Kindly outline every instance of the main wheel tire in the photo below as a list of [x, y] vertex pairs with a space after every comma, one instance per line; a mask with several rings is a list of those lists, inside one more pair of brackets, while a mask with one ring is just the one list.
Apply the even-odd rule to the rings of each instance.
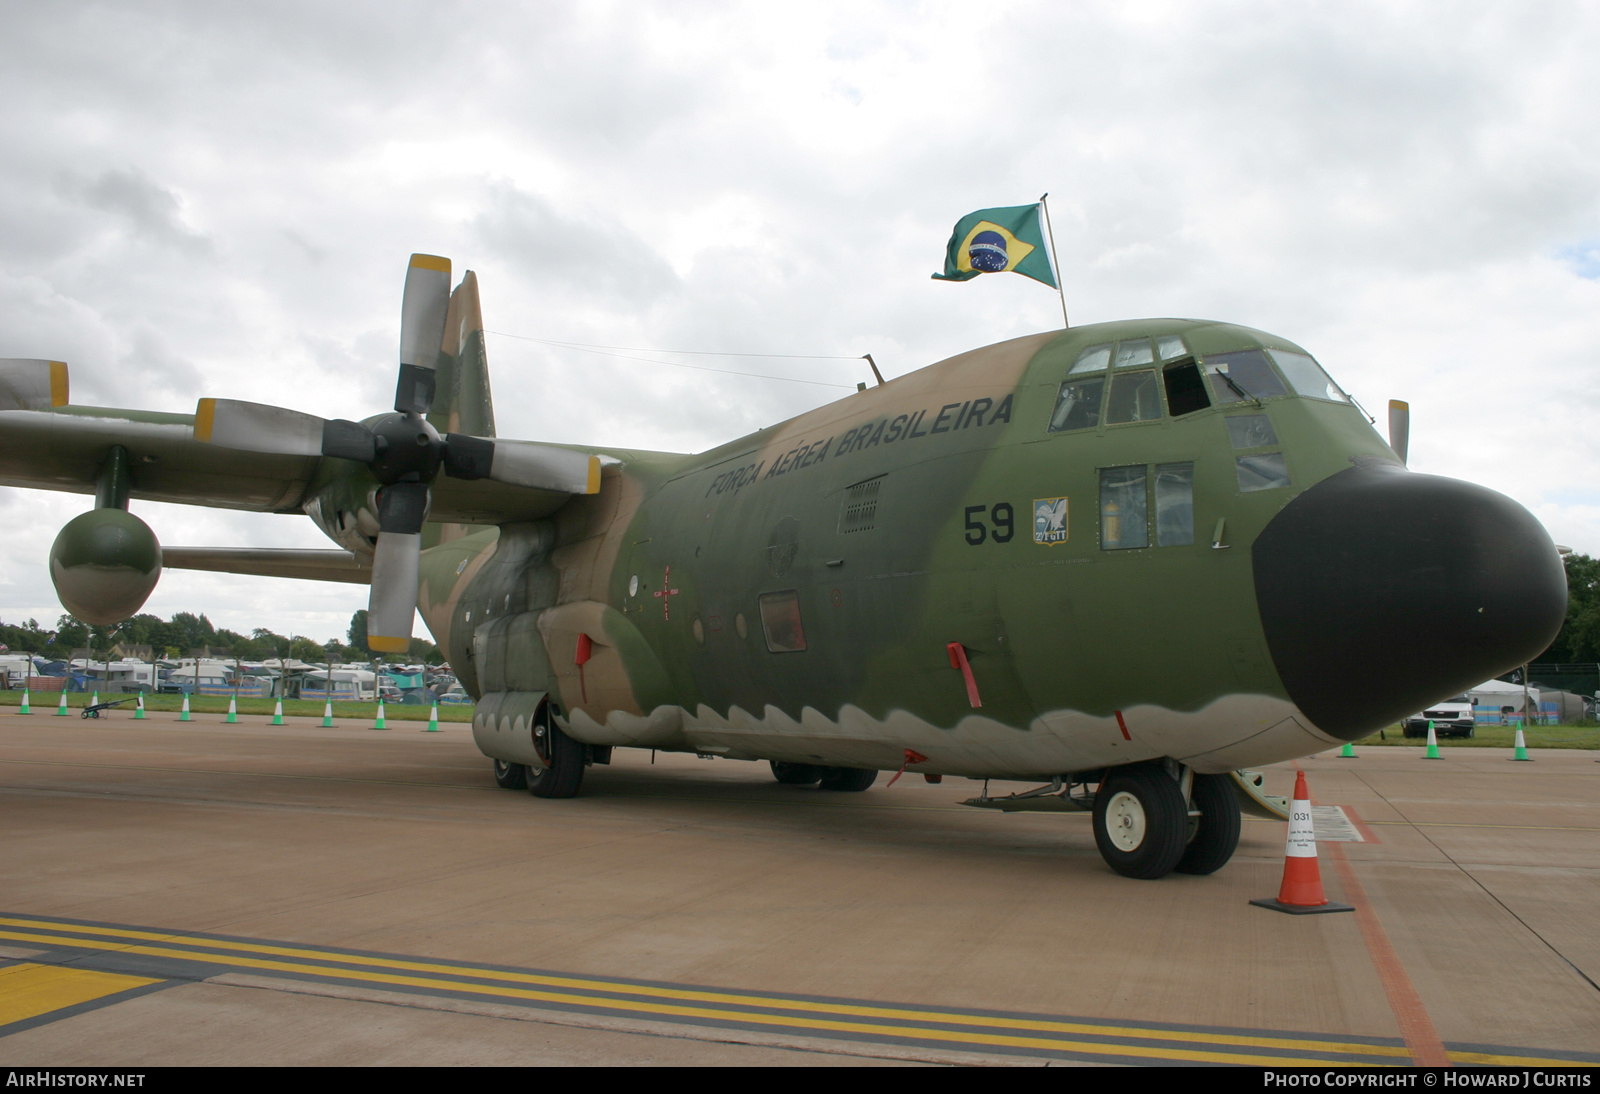
[[860, 769], [844, 767], [824, 767], [820, 780], [820, 789], [835, 791], [859, 792], [871, 787], [880, 773], [874, 769]]
[[526, 765], [494, 759], [493, 764], [494, 777], [498, 786], [505, 789], [518, 790], [526, 788], [528, 770]]
[[770, 766], [774, 777], [780, 784], [798, 786], [816, 785], [827, 769], [821, 766], [780, 761], [770, 761]]
[[1187, 840], [1187, 808], [1177, 783], [1159, 766], [1138, 766], [1115, 771], [1101, 784], [1094, 806], [1094, 827], [1097, 846], [1108, 865], [1120, 875], [1140, 879], [1157, 879], [1171, 872], [1183, 855]]
[[1229, 861], [1237, 848], [1241, 829], [1240, 805], [1230, 777], [1226, 775], [1197, 775], [1192, 780], [1191, 803], [1201, 816], [1189, 820], [1198, 822], [1195, 832], [1174, 868], [1178, 872], [1200, 875], [1214, 873]]
[[549, 762], [547, 766], [528, 769], [528, 789], [532, 795], [544, 798], [569, 798], [577, 795], [583, 779], [587, 759], [585, 746], [563, 733], [546, 711], [541, 713], [541, 723], [545, 744], [544, 752]]

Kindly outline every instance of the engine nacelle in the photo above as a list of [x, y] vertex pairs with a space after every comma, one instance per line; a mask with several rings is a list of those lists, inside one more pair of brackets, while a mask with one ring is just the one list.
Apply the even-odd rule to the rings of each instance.
[[91, 625], [109, 625], [129, 618], [142, 607], [160, 577], [162, 552], [154, 532], [140, 519], [123, 509], [108, 507], [88, 511], [68, 522], [57, 536], [50, 551], [50, 573], [60, 601], [73, 616]]

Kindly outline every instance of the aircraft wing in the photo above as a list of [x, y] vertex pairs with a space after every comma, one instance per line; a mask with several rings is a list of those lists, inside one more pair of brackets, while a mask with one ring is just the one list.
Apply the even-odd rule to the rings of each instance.
[[[300, 513], [318, 485], [322, 457], [316, 454], [243, 450], [195, 439], [195, 415], [92, 407], [63, 406], [50, 409], [0, 410], [0, 485], [91, 494], [112, 447], [121, 445], [129, 454], [130, 497], [137, 499], [262, 512]], [[524, 473], [515, 481], [437, 476], [432, 486], [431, 520], [470, 524], [496, 524], [547, 517], [575, 494], [592, 492], [591, 479], [598, 479], [599, 457], [529, 442], [501, 441], [501, 449], [539, 459], [540, 467], [556, 460], [564, 474], [559, 481]], [[364, 470], [341, 461], [353, 476], [364, 477]]]
[[130, 454], [130, 496], [137, 499], [266, 512], [299, 512], [321, 461], [315, 456], [272, 454], [224, 449], [194, 440], [193, 415], [106, 408], [62, 406], [51, 409], [0, 410], [0, 485], [91, 494], [112, 447], [121, 445]]

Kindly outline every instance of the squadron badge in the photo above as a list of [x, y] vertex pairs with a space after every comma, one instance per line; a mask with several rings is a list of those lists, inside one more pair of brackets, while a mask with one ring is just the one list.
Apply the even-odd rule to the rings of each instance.
[[1051, 545], [1066, 543], [1068, 536], [1068, 497], [1034, 499], [1034, 539], [1036, 544]]

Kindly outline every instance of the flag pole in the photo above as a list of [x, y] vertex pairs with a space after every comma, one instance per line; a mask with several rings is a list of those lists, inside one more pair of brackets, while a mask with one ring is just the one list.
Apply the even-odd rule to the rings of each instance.
[[1052, 263], [1057, 281], [1057, 287], [1062, 309], [1064, 329], [1070, 326], [1065, 303], [1061, 272], [1055, 246], [1047, 202], [1048, 192], [1044, 192], [1039, 200], [1044, 215], [1050, 247]]

